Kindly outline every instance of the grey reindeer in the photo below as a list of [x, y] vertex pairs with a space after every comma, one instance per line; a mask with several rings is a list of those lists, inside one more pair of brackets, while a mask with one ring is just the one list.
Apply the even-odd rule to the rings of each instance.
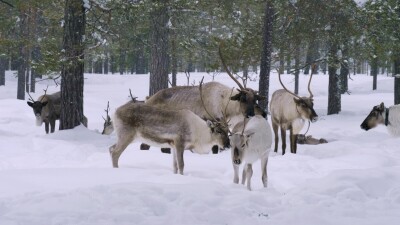
[[189, 110], [174, 110], [164, 109], [138, 102], [130, 101], [117, 109], [113, 117], [113, 121], [114, 129], [117, 135], [117, 143], [113, 145], [109, 148], [112, 160], [113, 167], [117, 169], [119, 159], [122, 153], [131, 142], [140, 141], [153, 146], [173, 148], [173, 172], [183, 174], [184, 166], [184, 160], [183, 158], [184, 150], [191, 150], [196, 153], [203, 154], [209, 153], [213, 145], [217, 145], [222, 148], [229, 148], [228, 126], [225, 122], [217, 121], [204, 120]]

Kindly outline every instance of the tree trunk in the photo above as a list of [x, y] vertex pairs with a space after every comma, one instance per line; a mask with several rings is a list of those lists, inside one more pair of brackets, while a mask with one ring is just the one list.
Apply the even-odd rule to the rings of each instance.
[[[306, 61], [306, 66], [304, 69], [304, 74], [309, 74], [310, 67], [313, 62], [319, 57], [318, 51], [319, 45], [318, 47], [318, 42], [316, 39], [312, 39], [309, 44], [307, 52]], [[319, 71], [316, 68], [315, 72]]]
[[347, 92], [348, 90], [348, 78], [349, 72], [348, 53], [348, 47], [346, 42], [342, 50], [342, 55], [343, 61], [341, 65], [340, 72], [340, 80], [341, 94], [343, 94]]
[[3, 56], [0, 52], [0, 86], [5, 85], [5, 73], [7, 66], [7, 58], [4, 54]]
[[338, 45], [334, 42], [330, 44], [329, 54], [329, 58], [330, 60], [328, 63], [329, 82], [328, 99], [328, 115], [334, 114], [338, 114], [341, 110], [341, 98], [339, 80], [340, 82], [339, 77], [336, 72], [337, 70], [338, 60], [337, 55]]
[[283, 74], [284, 72], [285, 67], [284, 69], [285, 62], [284, 57], [284, 49], [282, 46], [279, 50], [279, 73]]
[[136, 74], [145, 74], [146, 72], [146, 64], [144, 52], [145, 51], [144, 46], [139, 46], [138, 50], [137, 48], [136, 63]]
[[177, 43], [177, 37], [175, 27], [175, 20], [173, 19], [171, 19], [173, 27], [172, 26], [171, 33], [171, 69], [172, 77], [171, 86], [174, 87], [176, 86], [177, 82]]
[[153, 0], [155, 8], [151, 13], [151, 53], [150, 76], [150, 83], [149, 94], [150, 96], [163, 89], [168, 88], [168, 75], [169, 67], [168, 65], [169, 61], [168, 48], [169, 40], [168, 23], [169, 19], [168, 10], [168, 0], [163, 1], [159, 0]]
[[264, 15], [262, 45], [262, 53], [260, 63], [260, 70], [259, 91], [260, 95], [266, 96], [266, 100], [261, 101], [259, 102], [260, 106], [263, 110], [268, 111], [268, 102], [270, 78], [271, 60], [272, 45], [273, 31], [274, 19], [274, 15], [273, 0], [267, 0], [265, 4]]
[[301, 52], [300, 45], [300, 41], [297, 40], [295, 44], [296, 45], [295, 48], [295, 72], [294, 74], [295, 78], [295, 82], [294, 93], [297, 94], [299, 93], [299, 81], [300, 67], [299, 69], [300, 61], [300, 50]]
[[378, 67], [378, 61], [377, 57], [373, 57], [371, 61], [371, 75], [373, 78], [373, 85], [372, 89], [375, 90], [377, 89], [377, 83]]
[[61, 97], [60, 130], [71, 129], [79, 125], [84, 122], [83, 108], [84, 70], [84, 49], [83, 38], [85, 34], [85, 25], [86, 21], [85, 14], [85, 10], [82, 0], [66, 0], [65, 7], [63, 45], [65, 61], [62, 66], [61, 77]]
[[120, 75], [123, 75], [125, 71], [126, 63], [125, 64], [126, 58], [126, 51], [124, 49], [120, 49], [119, 67], [119, 71]]
[[109, 52], [106, 46], [106, 49], [104, 53], [105, 54], [104, 65], [104, 74], [106, 74], [106, 76], [109, 72]]
[[19, 42], [20, 40], [19, 47], [19, 54], [18, 59], [16, 63], [18, 72], [17, 73], [18, 78], [17, 95], [17, 99], [23, 100], [25, 99], [25, 95], [26, 73], [27, 47], [24, 42], [24, 38], [27, 37], [27, 21], [28, 19], [26, 13], [21, 8], [19, 19], [20, 25]]
[[395, 77], [394, 80], [394, 104], [400, 104], [400, 53], [397, 53], [395, 57], [394, 65], [394, 69], [393, 73]]
[[[291, 56], [290, 52], [289, 52], [286, 57], [286, 66], [287, 74], [290, 74], [291, 66]], [[289, 50], [290, 48], [290, 44], [288, 48]]]

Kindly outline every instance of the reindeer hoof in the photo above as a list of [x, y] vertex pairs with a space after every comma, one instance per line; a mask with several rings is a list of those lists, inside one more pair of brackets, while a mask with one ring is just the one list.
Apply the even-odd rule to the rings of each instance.
[[149, 150], [150, 148], [150, 146], [146, 144], [142, 143], [140, 146], [140, 150]]
[[217, 146], [213, 146], [212, 149], [212, 153], [214, 154], [218, 154], [219, 150], [219, 147]]
[[169, 148], [161, 148], [161, 151], [162, 153], [171, 154], [171, 149]]

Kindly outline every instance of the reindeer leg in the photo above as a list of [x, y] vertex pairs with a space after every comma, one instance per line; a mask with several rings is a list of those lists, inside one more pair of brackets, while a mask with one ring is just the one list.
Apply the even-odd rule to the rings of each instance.
[[278, 130], [279, 127], [278, 124], [277, 124], [273, 122], [272, 121], [272, 125], [275, 137], [275, 143], [274, 152], [277, 152], [278, 150], [278, 145], [279, 141]]
[[178, 170], [177, 157], [177, 151], [174, 147], [172, 150], [173, 156], [173, 173], [176, 174], [177, 174]]
[[184, 149], [183, 145], [179, 144], [176, 149], [176, 156], [178, 169], [180, 174], [183, 175], [184, 165], [184, 158], [183, 160]]
[[49, 122], [45, 122], [45, 129], [47, 135], [49, 132]]
[[290, 131], [290, 143], [291, 153], [296, 154], [297, 150], [296, 147], [297, 149], [297, 135], [293, 133], [293, 129], [291, 126]]
[[55, 120], [50, 120], [50, 123], [51, 133], [54, 133], [55, 129]]
[[253, 174], [252, 165], [253, 164], [247, 164], [246, 174], [247, 184], [247, 189], [251, 191], [251, 178]]
[[149, 150], [150, 146], [146, 144], [142, 143], [140, 146], [140, 150]]
[[124, 136], [120, 135], [122, 136], [118, 136], [118, 140], [117, 143], [110, 147], [109, 149], [112, 160], [112, 163], [114, 168], [118, 168], [118, 161], [122, 153], [126, 148], [133, 140], [134, 139], [134, 135], [130, 135]]
[[234, 172], [234, 178], [233, 182], [237, 184], [239, 183], [239, 165], [233, 164]]
[[268, 177], [267, 172], [268, 156], [263, 156], [261, 159], [261, 165], [262, 177], [262, 181], [265, 188], [267, 187], [267, 183]]
[[245, 185], [246, 179], [246, 169], [248, 164], [244, 164], [242, 175], [242, 185]]
[[286, 154], [285, 153], [286, 145], [286, 129], [282, 127], [281, 128], [281, 132], [282, 148], [282, 155]]

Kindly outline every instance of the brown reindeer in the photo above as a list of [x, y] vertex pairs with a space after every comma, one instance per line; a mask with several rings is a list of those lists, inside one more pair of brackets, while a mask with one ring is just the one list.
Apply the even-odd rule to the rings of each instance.
[[282, 154], [285, 154], [286, 144], [286, 130], [290, 130], [290, 145], [291, 153], [297, 153], [297, 140], [296, 142], [297, 134], [300, 132], [304, 125], [305, 121], [309, 121], [314, 122], [318, 119], [318, 115], [316, 113], [314, 109], [313, 99], [313, 95], [310, 88], [310, 85], [313, 73], [311, 73], [310, 78], [308, 84], [309, 97], [301, 97], [288, 90], [284, 85], [281, 80], [281, 75], [282, 74], [278, 73], [280, 83], [284, 89], [277, 90], [273, 94], [270, 103], [270, 108], [272, 124], [273, 129], [275, 136], [275, 146], [274, 151], [277, 152], [278, 148], [279, 139], [278, 134], [278, 129], [279, 127], [281, 132], [282, 146]]
[[61, 97], [60, 92], [58, 92], [48, 95], [46, 94], [47, 90], [46, 88], [45, 93], [45, 94], [39, 97], [37, 101], [34, 101], [32, 97], [28, 94], [30, 96], [30, 100], [26, 103], [31, 107], [32, 107], [34, 114], [36, 118], [36, 124], [37, 126], [41, 126], [44, 121], [45, 125], [45, 130], [48, 135], [49, 131], [49, 123], [51, 128], [50, 132], [53, 133], [55, 130], [55, 121], [60, 119], [60, 109], [61, 101], [60, 103]]

